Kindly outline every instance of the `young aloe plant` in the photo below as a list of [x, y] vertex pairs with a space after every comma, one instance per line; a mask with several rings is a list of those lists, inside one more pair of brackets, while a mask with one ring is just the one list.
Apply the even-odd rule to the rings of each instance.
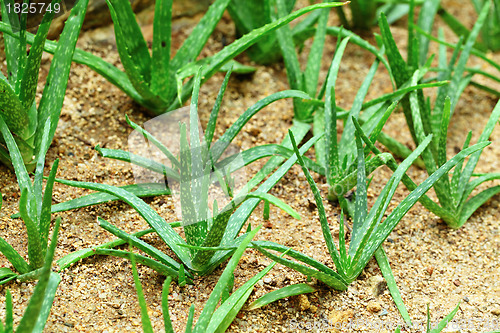
[[[172, 0], [160, 0], [156, 2], [155, 11], [152, 54], [151, 55], [130, 5], [127, 1], [115, 0], [108, 0], [108, 4], [114, 24], [118, 51], [125, 70], [124, 72], [102, 59], [87, 52], [77, 49], [73, 58], [75, 62], [87, 65], [123, 91], [134, 100], [148, 109], [154, 114], [160, 114], [177, 109], [188, 99], [192, 92], [193, 86], [193, 78], [183, 85], [183, 81], [196, 73], [201, 64], [205, 65], [202, 77], [205, 82], [224, 65], [256, 42], [266, 34], [272, 32], [304, 14], [317, 9], [334, 7], [344, 5], [344, 3], [329, 3], [313, 5], [296, 11], [279, 20], [254, 30], [226, 47], [214, 56], [196, 61], [212, 32], [215, 28], [230, 0], [216, 0], [171, 60], [171, 14]], [[47, 52], [53, 53], [58, 43], [48, 42], [44, 46]], [[28, 42], [32, 42], [33, 38], [28, 33], [27, 38]], [[242, 68], [244, 72], [249, 68]]]
[[[478, 33], [487, 16], [489, 8], [489, 2], [483, 8], [480, 16], [468, 38], [460, 57], [458, 55], [460, 48], [456, 49], [451, 61], [447, 64], [444, 46], [441, 46], [439, 64], [440, 70], [439, 79], [450, 79], [450, 85], [439, 88], [433, 110], [425, 101], [422, 92], [412, 92], [409, 97], [403, 104], [403, 108], [410, 131], [416, 144], [420, 144], [428, 134], [433, 134], [432, 144], [423, 152], [422, 157], [427, 171], [430, 176], [446, 162], [447, 133], [451, 117], [461, 94], [470, 81], [471, 75], [463, 76], [465, 66]], [[481, 155], [482, 149], [473, 154], [464, 167], [462, 162], [456, 166], [450, 179], [447, 175], [437, 181], [434, 188], [440, 204], [436, 203], [427, 197], [423, 197], [421, 201], [424, 206], [442, 219], [452, 228], [460, 228], [478, 208], [493, 196], [500, 192], [500, 186], [491, 187], [471, 197], [472, 192], [484, 182], [500, 178], [500, 173], [481, 174], [477, 175], [473, 173]], [[388, 57], [396, 77], [396, 82], [401, 82], [410, 76], [412, 84], [417, 83], [423, 76], [427, 70], [426, 66], [416, 70], [420, 56], [420, 61], [427, 55], [419, 52], [418, 45], [415, 39], [409, 50], [410, 57], [408, 63], [405, 63], [397, 47], [383, 15], [380, 22], [383, 40], [388, 52]], [[497, 104], [492, 113], [477, 143], [486, 143], [500, 117], [500, 104]], [[411, 191], [414, 187], [411, 180], [405, 179], [404, 183]], [[470, 131], [464, 143], [464, 149], [468, 147], [471, 139]], [[458, 57], [457, 65], [453, 66]]]
[[[88, 0], [81, 0], [74, 7], [62, 33], [52, 61], [47, 80], [41, 99], [37, 109], [35, 98], [43, 49], [52, 19], [55, 14], [55, 10], [46, 12], [36, 34], [32, 39], [32, 45], [28, 53], [26, 41], [27, 34], [26, 29], [27, 12], [21, 13], [21, 19], [12, 11], [7, 11], [6, 6], [13, 6], [14, 0], [6, 0], [1, 2], [2, 18], [0, 26], [5, 44], [5, 52], [8, 72], [6, 77], [0, 71], [0, 88], [3, 92], [0, 96], [0, 114], [14, 135], [25, 165], [29, 171], [33, 171], [40, 156], [45, 154], [41, 149], [42, 138], [47, 119], [51, 120], [48, 134], [50, 142], [54, 136], [64, 99], [73, 54], [78, 36], [86, 11]], [[0, 140], [0, 162], [11, 166], [11, 160], [4, 141]], [[53, 0], [52, 5], [60, 1]]]
[[36, 165], [34, 182], [32, 183], [22, 158], [19, 148], [2, 115], [0, 115], [0, 130], [9, 152], [21, 192], [19, 205], [20, 215], [25, 225], [28, 238], [28, 251], [29, 263], [4, 239], [0, 237], [0, 250], [7, 258], [18, 272], [18, 275], [7, 268], [3, 268], [0, 273], [0, 285], [15, 278], [22, 279], [35, 279], [44, 265], [48, 246], [48, 237], [51, 221], [51, 214], [52, 194], [55, 177], [59, 161], [54, 162], [47, 180], [45, 191], [43, 191], [43, 172], [45, 161], [45, 156], [50, 144], [51, 119], [47, 119], [41, 140], [40, 149]]
[[[358, 156], [356, 200], [353, 218], [352, 235], [348, 250], [344, 236], [344, 218], [342, 213], [340, 218], [339, 239], [339, 251], [334, 243], [319, 190], [298, 151], [292, 133], [291, 137], [293, 146], [299, 162], [313, 192], [319, 212], [320, 221], [327, 248], [336, 268], [336, 272], [325, 265], [305, 255], [281, 245], [271, 242], [256, 241], [251, 243], [264, 254], [273, 260], [319, 280], [338, 290], [344, 290], [357, 278], [373, 255], [375, 255], [383, 272], [390, 269], [381, 245], [401, 219], [426, 191], [454, 166], [461, 162], [465, 157], [485, 147], [487, 143], [479, 143], [462, 151], [443, 165], [413, 191], [383, 220], [386, 211], [405, 172], [431, 142], [431, 134], [426, 138], [408, 158], [404, 160], [394, 173], [368, 213], [367, 200], [365, 164], [365, 152], [358, 135], [356, 141]], [[287, 251], [289, 256], [310, 266], [298, 263], [291, 260], [279, 257], [267, 250], [273, 250], [283, 253]], [[402, 308], [402, 302], [395, 287], [391, 291], [400, 309]], [[401, 313], [408, 323], [409, 317], [404, 309]], [[392, 283], [394, 279], [391, 272], [388, 281]]]
[[[260, 228], [260, 226], [247, 234], [236, 249], [209, 297], [194, 327], [193, 328], [194, 314], [194, 304], [191, 305], [185, 332], [197, 332], [204, 333], [225, 332], [232, 322], [251, 294], [256, 283], [260, 280], [274, 267], [275, 263], [271, 264], [250, 279], [235, 291], [233, 293], [234, 277], [234, 272], [243, 253], [250, 242]], [[137, 271], [134, 256], [130, 256], [132, 264], [134, 279], [140, 306], [143, 332], [148, 333], [153, 332], [151, 322], [148, 313], [146, 303]], [[170, 285], [172, 280], [171, 277], [167, 277], [163, 286], [162, 303], [165, 332], [170, 333], [174, 332], [173, 326], [169, 315], [168, 302], [168, 297]], [[311, 286], [307, 289], [302, 287], [297, 290], [290, 291], [286, 290], [281, 292], [281, 297], [287, 297], [305, 292], [311, 292]]]
[[[59, 220], [56, 221], [50, 245], [45, 255], [44, 265], [41, 269], [39, 280], [36, 285], [27, 307], [15, 331], [16, 332], [42, 333], [51, 309], [57, 288], [61, 280], [60, 275], [51, 271], [52, 264], [57, 242], [57, 236], [59, 229]], [[0, 320], [0, 332], [5, 333], [14, 333], [13, 307], [11, 294], [8, 289], [6, 292], [6, 302], [5, 309], [6, 317], [4, 326]]]

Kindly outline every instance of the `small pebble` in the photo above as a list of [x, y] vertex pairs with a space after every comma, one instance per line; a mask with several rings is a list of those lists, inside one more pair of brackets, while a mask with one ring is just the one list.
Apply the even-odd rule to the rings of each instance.
[[269, 284], [272, 282], [272, 279], [268, 277], [269, 278], [264, 278], [264, 283]]
[[300, 311], [304, 311], [309, 309], [311, 306], [311, 305], [307, 296], [302, 294], [303, 295], [298, 295], [298, 307]]
[[381, 306], [378, 302], [374, 301], [370, 301], [367, 306], [367, 310], [373, 313], [377, 313], [377, 312], [381, 311], [382, 307]]
[[493, 315], [500, 316], [500, 308], [493, 308], [495, 309], [491, 310], [491, 312]]

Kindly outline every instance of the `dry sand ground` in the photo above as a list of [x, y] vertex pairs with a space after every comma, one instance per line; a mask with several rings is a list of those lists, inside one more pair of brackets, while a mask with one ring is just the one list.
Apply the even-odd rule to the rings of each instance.
[[[455, 321], [465, 325], [463, 332], [481, 332], [493, 330], [486, 326], [495, 322], [500, 330], [500, 274], [499, 195], [479, 209], [461, 229], [453, 230], [418, 204], [405, 216], [384, 245], [400, 290], [413, 320], [421, 323], [425, 320], [426, 304], [430, 305], [432, 321], [440, 320], [461, 302]], [[149, 119], [148, 115], [115, 87], [85, 67], [75, 64], [72, 68], [67, 95], [55, 139], [47, 156], [48, 166], [56, 157], [61, 159], [58, 178], [121, 185], [134, 183], [130, 165], [99, 157], [93, 148], [98, 144], [105, 147], [126, 149], [130, 129], [125, 122], [125, 113], [139, 124]], [[324, 323], [344, 323], [355, 320], [360, 326], [340, 330], [344, 332], [394, 332], [393, 325], [402, 321], [386, 288], [376, 289], [381, 272], [373, 259], [358, 279], [344, 292], [337, 292], [313, 281], [320, 291], [305, 296], [288, 298], [255, 311], [242, 311], [230, 328], [230, 332], [280, 332], [297, 331], [298, 326], [321, 325], [320, 331], [332, 331]], [[46, 332], [141, 332], [140, 317], [129, 261], [110, 257], [91, 257], [65, 270], [46, 328]], [[299, 222], [272, 207], [270, 220], [258, 234], [257, 239], [275, 241], [301, 251], [331, 266], [321, 232], [313, 197], [300, 169], [296, 165], [271, 192], [288, 203], [302, 215]], [[74, 251], [106, 242], [114, 238], [98, 226], [95, 219], [99, 216], [129, 232], [145, 229], [147, 225], [134, 210], [120, 202], [58, 214], [62, 220], [56, 259]], [[217, 128], [218, 136], [248, 107], [265, 96], [288, 87], [282, 63], [267, 67], [260, 66], [253, 76], [232, 76], [225, 98]], [[450, 157], [461, 147], [467, 131], [473, 130], [473, 143], [477, 139], [496, 102], [496, 98], [469, 86], [462, 97], [450, 125], [448, 153]], [[243, 150], [258, 144], [279, 143], [290, 126], [293, 114], [291, 100], [277, 102], [266, 108], [250, 121], [235, 141]], [[0, 165], [0, 187], [5, 204], [0, 214], [0, 234], [23, 254], [27, 254], [24, 226], [21, 221], [8, 217], [18, 209], [19, 193], [14, 174]], [[223, 267], [209, 276], [195, 280], [195, 284], [181, 288], [173, 283], [170, 299], [171, 317], [177, 332], [186, 324], [188, 307], [194, 302], [197, 318]], [[337, 104], [349, 108], [356, 92], [373, 60], [372, 56], [352, 44], [344, 55], [337, 86]], [[155, 331], [162, 331], [161, 289], [164, 278], [147, 267], [140, 267], [140, 273]], [[113, 41], [111, 27], [83, 33], [78, 46], [96, 53], [119, 66], [119, 60]], [[278, 264], [256, 288], [251, 300], [280, 287], [307, 281], [304, 276]], [[255, 251], [248, 249], [235, 273], [236, 288], [271, 262]], [[494, 143], [484, 150], [478, 172], [499, 172], [500, 130], [497, 126], [490, 139]], [[2, 300], [8, 287], [13, 293], [16, 321], [20, 318], [35, 284], [14, 282], [0, 288]], [[225, 16], [202, 54], [210, 55], [235, 38], [232, 22]], [[200, 99], [201, 121], [205, 125], [223, 76], [218, 74], [202, 87]], [[384, 130], [411, 146], [410, 139], [402, 113], [398, 112], [390, 118]], [[157, 197], [146, 201], [168, 221], [176, 220], [171, 197]], [[391, 174], [387, 167], [378, 170], [368, 192], [370, 205], [374, 202]], [[369, 100], [389, 91], [390, 85], [385, 70], [380, 70], [369, 92]], [[86, 192], [57, 184], [53, 193], [55, 203], [78, 197]], [[175, 25], [174, 48], [184, 39], [195, 19], [180, 19]], [[464, 23], [471, 26], [475, 17], [471, 10], [449, 2]], [[338, 236], [337, 205], [326, 204], [332, 231]], [[404, 21], [392, 27], [400, 46], [406, 46]], [[322, 77], [326, 75], [335, 40], [330, 37]], [[401, 185], [390, 207], [391, 211], [409, 192]], [[412, 167], [409, 174], [418, 183], [426, 179], [423, 171]], [[263, 223], [260, 205], [249, 221], [255, 226]], [[158, 238], [150, 235], [144, 238], [154, 245], [168, 251]], [[143, 20], [146, 36], [152, 35], [147, 14]], [[50, 63], [48, 55], [44, 60], [42, 73], [45, 78]], [[315, 177], [326, 195], [325, 178]], [[257, 163], [247, 170], [251, 176], [262, 164]], [[4, 257], [0, 257], [1, 266], [11, 266]]]

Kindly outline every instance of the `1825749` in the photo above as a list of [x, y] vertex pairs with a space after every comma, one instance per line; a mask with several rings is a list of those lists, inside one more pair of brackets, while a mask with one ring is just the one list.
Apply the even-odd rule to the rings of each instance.
[[62, 9], [60, 3], [50, 3], [38, 2], [39, 3], [32, 2], [30, 3], [26, 2], [21, 3], [7, 3], [6, 8], [7, 12], [11, 13], [20, 14], [38, 14], [48, 12], [52, 12], [56, 14], [60, 13]]

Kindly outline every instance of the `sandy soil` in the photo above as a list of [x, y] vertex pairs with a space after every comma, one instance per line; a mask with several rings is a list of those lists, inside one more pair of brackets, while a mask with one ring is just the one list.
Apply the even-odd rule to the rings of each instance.
[[[425, 320], [426, 304], [430, 306], [432, 322], [440, 320], [461, 302], [455, 321], [464, 325], [462, 332], [493, 331], [492, 322], [500, 330], [500, 273], [499, 196], [497, 195], [480, 208], [460, 230], [453, 230], [418, 204], [405, 216], [384, 245], [405, 303], [414, 322], [421, 323]], [[47, 169], [57, 157], [61, 160], [57, 177], [73, 180], [100, 182], [115, 185], [132, 184], [134, 180], [130, 165], [99, 157], [93, 148], [98, 144], [105, 147], [126, 149], [130, 130], [125, 121], [125, 114], [140, 124], [150, 117], [118, 89], [86, 67], [74, 64], [72, 68], [68, 90], [57, 133], [47, 157]], [[401, 319], [387, 289], [376, 284], [382, 273], [373, 259], [358, 279], [344, 292], [337, 292], [311, 280], [319, 291], [309, 295], [285, 299], [255, 311], [242, 311], [230, 328], [230, 332], [289, 332], [315, 325], [322, 331], [339, 331], [325, 325], [356, 321], [360, 326], [339, 330], [343, 332], [392, 332]], [[129, 262], [118, 258], [100, 256], [86, 259], [64, 271], [45, 332], [141, 332], [140, 315]], [[257, 239], [274, 241], [294, 248], [332, 266], [321, 232], [313, 197], [301, 169], [295, 166], [271, 192], [301, 213], [302, 221], [296, 221], [272, 207], [270, 220], [258, 234]], [[77, 250], [101, 244], [114, 238], [95, 223], [98, 216], [129, 232], [145, 229], [147, 225], [134, 210], [121, 202], [57, 214], [63, 218], [55, 259]], [[260, 99], [274, 92], [287, 89], [287, 81], [282, 63], [267, 67], [260, 66], [253, 76], [232, 76], [219, 118], [217, 136], [233, 123], [243, 111]], [[473, 143], [477, 139], [496, 102], [496, 98], [469, 86], [458, 105], [450, 126], [448, 152], [451, 157], [462, 144], [468, 131], [473, 130]], [[279, 143], [290, 127], [293, 114], [291, 100], [277, 102], [266, 108], [247, 124], [234, 142], [243, 149], [266, 143]], [[21, 220], [13, 220], [9, 216], [17, 211], [19, 192], [13, 172], [0, 165], [0, 187], [5, 204], [0, 213], [0, 236], [7, 240], [23, 255], [27, 255], [24, 227]], [[182, 288], [173, 283], [170, 298], [170, 313], [177, 332], [186, 324], [188, 307], [194, 302], [197, 317], [222, 271], [222, 266], [209, 276], [197, 279], [194, 284]], [[354, 96], [373, 60], [372, 56], [350, 44], [344, 56], [336, 89], [338, 105], [349, 108]], [[155, 331], [162, 331], [161, 289], [164, 278], [149, 268], [140, 267], [140, 273]], [[82, 34], [78, 47], [91, 51], [120, 66], [110, 26]], [[255, 289], [251, 300], [284, 286], [307, 281], [304, 276], [278, 264]], [[254, 250], [247, 250], [235, 274], [236, 288], [271, 262]], [[484, 150], [477, 172], [499, 172], [500, 130], [497, 126], [490, 139], [494, 143]], [[35, 284], [14, 282], [0, 288], [2, 300], [8, 287], [13, 294], [16, 320], [20, 318]], [[202, 55], [212, 54], [234, 39], [234, 27], [226, 15]], [[223, 77], [220, 73], [201, 88], [200, 117], [204, 126]], [[411, 140], [402, 113], [398, 112], [390, 118], [385, 131], [411, 146]], [[158, 197], [145, 200], [168, 221], [177, 220], [171, 197]], [[391, 174], [389, 168], [379, 168], [367, 194], [372, 205]], [[175, 26], [173, 45], [178, 47], [198, 18], [177, 20]], [[380, 69], [369, 93], [369, 100], [388, 91], [390, 84], [385, 71]], [[83, 195], [86, 191], [55, 185], [54, 204]], [[458, 2], [446, 1], [465, 24], [471, 26], [475, 17], [470, 8], [462, 8]], [[406, 46], [405, 21], [391, 27], [401, 47]], [[340, 209], [335, 205], [326, 204], [334, 235], [338, 235], [337, 215]], [[322, 76], [324, 77], [334, 49], [335, 39], [329, 38]], [[393, 209], [409, 192], [401, 185], [388, 210]], [[423, 171], [412, 167], [409, 174], [418, 183], [427, 177]], [[252, 226], [263, 224], [260, 205], [250, 219]], [[145, 35], [151, 37], [151, 22], [147, 13], [142, 19]], [[144, 239], [168, 252], [157, 237], [150, 235]], [[47, 73], [51, 57], [45, 56], [43, 64], [43, 78]], [[317, 181], [326, 195], [325, 178], [315, 177]], [[251, 165], [247, 172], [252, 176], [262, 163]], [[4, 257], [0, 257], [1, 266], [11, 266]], [[422, 332], [421, 326], [411, 332]], [[446, 30], [451, 41], [455, 38]], [[240, 60], [249, 63], [244, 55]]]

